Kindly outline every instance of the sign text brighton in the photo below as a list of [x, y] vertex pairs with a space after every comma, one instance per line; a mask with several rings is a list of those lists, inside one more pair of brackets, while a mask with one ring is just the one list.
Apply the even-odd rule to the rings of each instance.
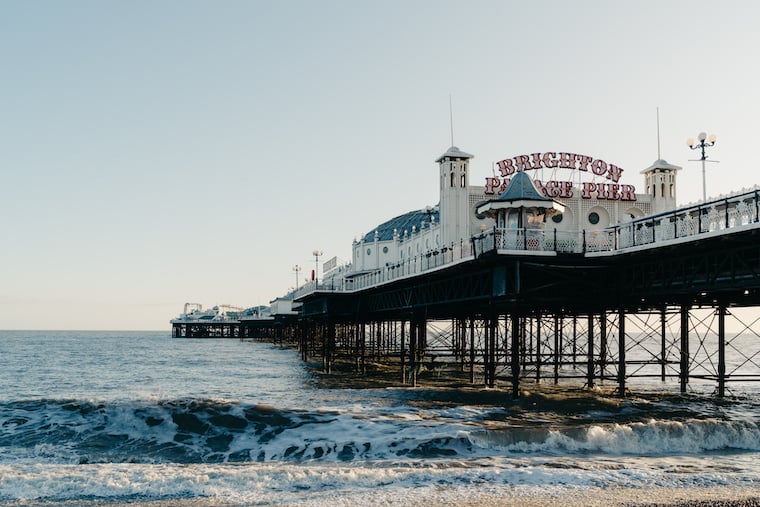
[[[496, 162], [501, 177], [486, 177], [485, 194], [492, 194], [503, 191], [506, 187], [512, 175], [517, 172], [547, 168], [573, 169], [579, 171], [588, 172], [611, 181], [611, 183], [583, 182], [580, 189], [581, 197], [585, 199], [597, 199], [631, 201], [636, 201], [635, 189], [634, 185], [618, 184], [623, 169], [613, 164], [609, 164], [603, 160], [584, 155], [566, 152], [546, 152], [518, 156]], [[573, 197], [573, 183], [569, 181], [549, 181], [544, 183], [536, 179], [534, 182], [538, 190], [548, 197], [556, 197], [569, 198]]]

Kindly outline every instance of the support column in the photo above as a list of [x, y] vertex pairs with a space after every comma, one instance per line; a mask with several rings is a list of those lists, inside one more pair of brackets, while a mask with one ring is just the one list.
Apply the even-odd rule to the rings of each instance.
[[492, 314], [489, 318], [488, 355], [488, 382], [487, 386], [492, 388], [495, 387], [496, 357], [496, 338], [498, 322], [498, 316]]
[[573, 331], [572, 346], [572, 350], [573, 370], [577, 369], [576, 368], [577, 360], [577, 317], [575, 314], [573, 317]]
[[682, 394], [686, 393], [686, 387], [688, 383], [689, 373], [689, 310], [686, 305], [682, 305], [680, 311], [681, 316], [680, 333], [680, 391]]
[[541, 314], [539, 313], [536, 318], [536, 343], [535, 354], [536, 376], [536, 384], [540, 383], [541, 375], [542, 358], [541, 351]]
[[600, 317], [600, 378], [603, 380], [606, 374], [607, 346], [607, 316], [606, 311], [602, 311]]
[[725, 397], [726, 370], [725, 353], [725, 317], [727, 313], [727, 309], [725, 303], [720, 303], [718, 310], [718, 391], [718, 397], [721, 398]]
[[475, 316], [470, 316], [470, 327], [469, 331], [470, 333], [470, 383], [473, 384], [475, 383], [475, 323]]
[[511, 316], [511, 329], [512, 333], [511, 348], [511, 363], [512, 385], [512, 395], [513, 399], [519, 399], [519, 386], [520, 364], [520, 317], [513, 313]]
[[410, 380], [412, 387], [416, 387], [417, 383], [417, 335], [419, 331], [416, 320], [413, 316], [410, 322], [410, 336], [409, 359], [411, 379]]
[[484, 386], [489, 387], [490, 365], [490, 354], [491, 332], [492, 327], [490, 314], [484, 317], [483, 322], [483, 364]]
[[366, 323], [362, 321], [361, 328], [361, 332], [359, 346], [359, 368], [362, 375], [366, 374]]
[[[299, 320], [297, 327], [299, 335], [300, 340], [300, 344], [301, 358], [305, 363], [308, 359], [307, 331], [305, 320]], [[250, 338], [250, 332], [249, 335]]]
[[560, 324], [560, 317], [555, 314], [554, 321], [554, 358], [553, 362], [554, 384], [557, 385], [559, 380], [559, 373], [560, 351], [560, 332], [559, 328]]
[[529, 318], [528, 334], [528, 342], [523, 365], [523, 368], [532, 361], [532, 356], [534, 352], [533, 342], [534, 338], [534, 324], [533, 317], [531, 316], [527, 318]]
[[332, 362], [332, 349], [334, 345], [335, 327], [334, 323], [328, 319], [322, 324], [323, 362], [323, 371], [328, 374], [331, 374]]
[[594, 389], [594, 354], [593, 356], [594, 348], [594, 327], [593, 329], [594, 317], [592, 313], [588, 317], [588, 321], [587, 366], [587, 385], [589, 389]]
[[405, 330], [406, 326], [405, 321], [401, 320], [401, 330], [400, 357], [400, 368], [401, 380], [402, 384], [406, 384], [406, 347], [405, 349], [406, 335]]
[[619, 331], [618, 344], [619, 351], [618, 352], [618, 381], [619, 397], [625, 397], [626, 393], [626, 358], [625, 321], [625, 310], [620, 307], [619, 314], [619, 322], [618, 327]]
[[661, 310], [660, 320], [661, 328], [661, 370], [661, 381], [665, 383], [666, 377], [666, 364], [667, 360], [666, 353], [667, 355], [666, 342], [666, 309], [664, 306]]

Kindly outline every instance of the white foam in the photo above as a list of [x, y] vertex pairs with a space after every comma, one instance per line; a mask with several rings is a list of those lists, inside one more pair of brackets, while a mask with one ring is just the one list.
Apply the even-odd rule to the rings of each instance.
[[[371, 492], [376, 499], [396, 497], [415, 498], [421, 490], [456, 495], [478, 491], [494, 495], [510, 495], [519, 487], [526, 494], [566, 489], [581, 490], [601, 487], [646, 488], [685, 488], [726, 486], [751, 488], [760, 478], [760, 474], [752, 465], [755, 455], [743, 458], [741, 471], [715, 470], [717, 466], [694, 470], [694, 459], [625, 459], [595, 462], [590, 467], [578, 467], [574, 459], [566, 458], [550, 461], [535, 459], [520, 460], [498, 459], [462, 461], [453, 466], [449, 463], [433, 460], [383, 465], [354, 463], [344, 466], [326, 463], [297, 464], [267, 463], [174, 466], [170, 465], [109, 464], [99, 465], [0, 465], [0, 500], [74, 500], [84, 498], [99, 498], [111, 500], [205, 498], [234, 503], [302, 503], [306, 505], [331, 505], [343, 498], [358, 498]], [[691, 469], [691, 474], [673, 473], [680, 466]], [[731, 470], [736, 470], [737, 463], [733, 462]]]

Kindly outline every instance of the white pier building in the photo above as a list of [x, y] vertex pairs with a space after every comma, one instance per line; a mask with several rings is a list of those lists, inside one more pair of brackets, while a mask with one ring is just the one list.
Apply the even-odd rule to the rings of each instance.
[[[379, 224], [353, 243], [351, 264], [339, 266], [334, 258], [324, 263], [322, 276], [318, 278], [320, 290], [334, 291], [355, 290], [401, 276], [406, 276], [471, 257], [475, 243], [471, 239], [484, 234], [493, 236], [499, 250], [532, 250], [536, 252], [572, 252], [608, 250], [615, 247], [610, 234], [645, 217], [674, 211], [676, 207], [677, 175], [681, 168], [660, 159], [642, 171], [643, 183], [640, 190], [622, 168], [598, 158], [576, 153], [551, 151], [511, 157], [495, 163], [493, 176], [485, 178], [483, 185], [470, 185], [472, 155], [452, 146], [435, 161], [439, 167], [439, 204], [410, 211]], [[539, 206], [522, 206], [498, 215], [490, 212], [488, 203], [511, 198], [506, 193], [512, 180], [516, 178], [524, 182], [526, 177], [530, 180], [532, 191], [558, 205], [549, 214]], [[295, 297], [314, 291], [317, 283], [313, 280], [296, 290]]]

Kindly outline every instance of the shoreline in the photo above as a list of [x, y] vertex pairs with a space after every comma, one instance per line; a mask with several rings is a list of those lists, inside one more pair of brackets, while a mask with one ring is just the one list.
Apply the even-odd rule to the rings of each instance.
[[84, 499], [59, 501], [45, 500], [26, 500], [0, 501], [0, 507], [117, 507], [121, 506], [144, 507], [242, 507], [254, 505], [285, 505], [293, 507], [317, 507], [327, 505], [334, 507], [352, 507], [356, 505], [376, 506], [391, 505], [405, 507], [420, 507], [430, 505], [445, 505], [453, 507], [494, 507], [506, 505], [517, 507], [745, 507], [760, 507], [760, 492], [756, 488], [738, 487], [652, 488], [645, 490], [629, 488], [563, 488], [557, 491], [538, 493], [526, 491], [516, 487], [505, 498], [504, 491], [484, 491], [477, 484], [470, 489], [424, 488], [420, 490], [367, 491], [360, 493], [349, 493], [338, 498], [315, 498], [292, 502], [284, 502], [262, 500], [242, 503], [210, 498], [184, 498], [153, 500], [127, 499]]

